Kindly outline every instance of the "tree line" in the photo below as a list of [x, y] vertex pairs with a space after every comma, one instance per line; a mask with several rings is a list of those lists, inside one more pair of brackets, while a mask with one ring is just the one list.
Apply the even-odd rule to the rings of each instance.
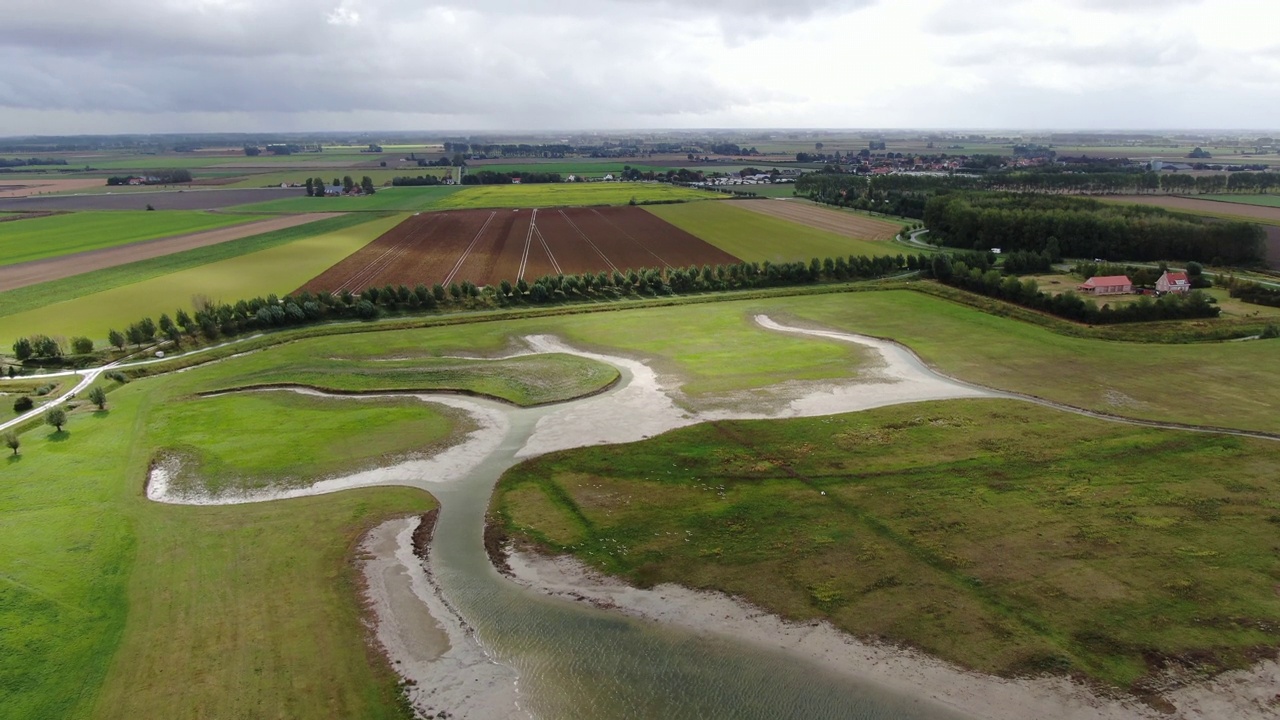
[[503, 281], [484, 289], [468, 281], [448, 284], [368, 286], [357, 294], [347, 290], [337, 293], [304, 291], [281, 298], [271, 295], [228, 303], [202, 302], [192, 313], [182, 309], [160, 315], [157, 321], [148, 316], [120, 330], [113, 328], [107, 333], [110, 345], [120, 350], [165, 339], [180, 347], [185, 340], [202, 337], [208, 341], [266, 329], [305, 325], [340, 319], [374, 319], [385, 313], [416, 313], [494, 303], [500, 307], [523, 304], [537, 305], [632, 296], [653, 297], [690, 293], [791, 286], [827, 281], [870, 279], [928, 267], [928, 256], [898, 256], [814, 258], [808, 262], [727, 264], [545, 276], [535, 280]]
[[48, 165], [59, 165], [64, 166], [68, 164], [68, 160], [61, 158], [43, 158], [34, 157], [30, 158], [9, 158], [11, 159], [0, 158], [0, 168], [9, 168], [33, 166]]
[[[322, 178], [306, 178], [305, 187], [307, 197], [325, 197], [327, 186]], [[356, 191], [357, 185], [349, 174], [341, 179], [333, 178], [332, 187], [340, 187], [343, 194], [350, 194]], [[363, 176], [358, 185], [361, 194], [372, 195], [376, 193], [376, 189], [372, 180], [369, 176]]]
[[1031, 196], [1006, 193], [955, 192], [931, 197], [926, 203], [924, 219], [933, 239], [946, 246], [982, 250], [995, 248], [1041, 252], [1051, 237], [1059, 238], [1061, 255], [1139, 261], [1169, 259], [1192, 260], [1219, 265], [1251, 265], [1263, 262], [1265, 233], [1260, 227], [1248, 222], [1223, 221], [1175, 213], [1156, 207], [1108, 204], [1085, 198], [1058, 196]]
[[130, 175], [112, 176], [108, 178], [106, 184], [112, 186], [127, 185], [133, 180], [138, 180], [145, 185], [190, 183], [194, 177], [188, 169], [167, 169], [149, 171], [141, 175]]

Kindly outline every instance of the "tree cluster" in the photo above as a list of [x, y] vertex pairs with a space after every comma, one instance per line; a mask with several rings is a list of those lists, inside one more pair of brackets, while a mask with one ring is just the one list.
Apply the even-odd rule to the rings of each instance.
[[50, 359], [57, 359], [63, 356], [64, 350], [59, 340], [46, 335], [38, 334], [29, 337], [19, 338], [12, 346], [14, 357], [20, 361]]
[[1108, 204], [1085, 198], [997, 193], [953, 192], [928, 199], [923, 217], [934, 239], [947, 246], [984, 250], [993, 248], [1043, 252], [1050, 237], [1061, 238], [1060, 253], [1067, 256], [1135, 260], [1173, 259], [1206, 261], [1219, 265], [1248, 265], [1260, 263], [1264, 256], [1264, 231], [1252, 223], [1218, 221], [1147, 206]]
[[442, 184], [441, 179], [435, 175], [422, 175], [414, 177], [408, 176], [392, 178], [392, 186], [433, 186]]
[[1098, 306], [1093, 300], [1084, 298], [1072, 291], [1055, 295], [1041, 291], [1034, 279], [1021, 280], [1014, 276], [1006, 276], [980, 263], [973, 267], [965, 261], [973, 259], [973, 255], [962, 256], [938, 254], [933, 257], [925, 274], [954, 287], [1002, 300], [1077, 322], [1093, 324], [1111, 324], [1199, 318], [1216, 318], [1221, 311], [1202, 293], [1197, 291], [1185, 296], [1171, 293], [1154, 300], [1146, 295], [1131, 303]]
[[107, 179], [107, 186], [114, 186], [127, 185], [133, 180], [137, 180], [145, 185], [173, 184], [186, 183], [193, 181], [193, 176], [190, 170], [179, 168], [173, 169], [153, 170], [141, 175], [132, 175], [112, 176]]
[[1280, 307], [1280, 290], [1272, 289], [1257, 283], [1237, 280], [1233, 280], [1228, 283], [1230, 297], [1235, 298], [1247, 303], [1275, 307]]
[[9, 168], [33, 166], [48, 165], [68, 165], [68, 160], [61, 158], [43, 158], [33, 157], [24, 159], [20, 158], [14, 158], [8, 159], [0, 158], [0, 168]]
[[520, 178], [523, 184], [540, 184], [559, 183], [563, 181], [562, 177], [559, 173], [529, 172], [506, 173], [487, 170], [481, 170], [463, 175], [462, 184], [467, 185], [479, 185], [512, 184], [514, 178]]

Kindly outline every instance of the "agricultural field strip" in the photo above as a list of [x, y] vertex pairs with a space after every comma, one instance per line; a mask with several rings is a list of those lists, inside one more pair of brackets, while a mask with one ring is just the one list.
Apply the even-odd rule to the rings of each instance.
[[899, 232], [901, 226], [891, 222], [859, 215], [847, 211], [831, 210], [813, 205], [791, 201], [741, 201], [738, 206], [752, 211], [826, 231], [866, 240], [889, 240]]
[[673, 266], [660, 256], [652, 251], [646, 244], [632, 235], [623, 228], [615, 223], [610, 219], [606, 217], [593, 207], [592, 211], [596, 216], [611, 226], [619, 233], [634, 243], [653, 257], [667, 269], [673, 269]]
[[[483, 287], [505, 280], [525, 280], [550, 274], [611, 272], [618, 273], [642, 268], [731, 263], [738, 259], [638, 208], [620, 208], [577, 208], [551, 211], [514, 209], [509, 216], [498, 210], [459, 210], [415, 216], [369, 247], [335, 265], [305, 284], [307, 290], [337, 292], [387, 284], [451, 284], [465, 280]], [[445, 218], [426, 235], [420, 229], [437, 217]], [[380, 252], [384, 253], [369, 263], [364, 260]], [[521, 238], [521, 223], [528, 223]]]
[[558, 212], [572, 228], [600, 257], [614, 272], [620, 272], [619, 268], [612, 262], [609, 258], [578, 226], [562, 209]]
[[524, 247], [516, 278], [518, 281], [523, 279], [527, 268], [529, 254], [536, 222], [536, 217], [538, 209], [534, 207], [529, 227], [527, 231]]
[[86, 273], [250, 237], [257, 235], [296, 227], [339, 215], [324, 213], [282, 216], [220, 228], [153, 239], [142, 240], [131, 243], [0, 267], [0, 287], [9, 290], [57, 280]]
[[[355, 272], [349, 278], [336, 288], [335, 292], [349, 291], [358, 292], [362, 289], [361, 284], [367, 283], [379, 274], [393, 265], [417, 242], [419, 236], [411, 234], [385, 251], [366, 265]], [[421, 229], [421, 234], [429, 235], [431, 230], [430, 225]], [[432, 216], [428, 222], [434, 225], [439, 216]]]
[[472, 239], [470, 243], [463, 251], [453, 267], [445, 278], [443, 284], [447, 286], [453, 282], [457, 274], [490, 225], [498, 213], [495, 211], [491, 211], [488, 217]]

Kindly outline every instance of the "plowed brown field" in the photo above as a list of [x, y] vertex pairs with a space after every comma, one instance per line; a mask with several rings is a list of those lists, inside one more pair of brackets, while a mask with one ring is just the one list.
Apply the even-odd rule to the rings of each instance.
[[505, 280], [533, 280], [544, 275], [734, 263], [740, 260], [636, 207], [447, 211], [415, 215], [307, 283], [303, 289], [314, 291], [359, 291], [370, 286], [448, 283], [467, 281], [482, 286]]
[[735, 206], [853, 238], [867, 240], [890, 240], [901, 230], [901, 224], [848, 212], [828, 209], [807, 203], [790, 200], [751, 200], [738, 202]]

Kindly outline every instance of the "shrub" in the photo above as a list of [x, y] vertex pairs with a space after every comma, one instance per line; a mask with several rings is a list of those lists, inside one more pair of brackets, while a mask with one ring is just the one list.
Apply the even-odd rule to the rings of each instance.
[[16, 413], [22, 413], [31, 410], [34, 406], [34, 401], [29, 396], [21, 396], [14, 401], [13, 408]]
[[94, 348], [94, 344], [92, 340], [86, 337], [76, 337], [71, 340], [72, 351], [76, 354], [88, 354], [93, 352]]

